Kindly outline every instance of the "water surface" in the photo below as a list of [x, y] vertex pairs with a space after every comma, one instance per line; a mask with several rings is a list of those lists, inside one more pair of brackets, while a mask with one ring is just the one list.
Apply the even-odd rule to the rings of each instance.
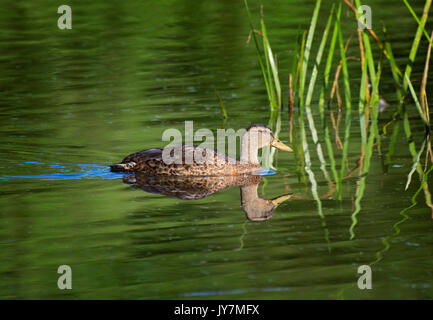
[[[248, 220], [241, 206], [239, 187], [228, 188], [199, 200], [188, 201], [147, 192], [122, 182], [123, 175], [109, 172], [107, 164], [118, 162], [127, 154], [143, 149], [164, 146], [160, 136], [168, 127], [183, 130], [185, 120], [193, 120], [195, 129], [208, 128], [214, 131], [224, 125], [215, 89], [225, 102], [229, 116], [226, 127], [237, 130], [253, 123], [267, 123], [270, 115], [253, 44], [246, 45], [249, 30], [247, 17], [241, 1], [172, 1], [72, 2], [73, 30], [57, 29], [57, 2], [49, 0], [20, 2], [3, 0], [0, 10], [0, 277], [0, 298], [36, 299], [160, 299], [210, 298], [233, 299], [371, 299], [384, 298], [424, 299], [433, 297], [432, 263], [433, 227], [432, 213], [421, 192], [416, 199], [416, 205], [405, 212], [420, 184], [417, 174], [406, 192], [406, 178], [413, 164], [406, 137], [400, 127], [395, 153], [388, 167], [383, 166], [384, 159], [375, 149], [366, 181], [366, 191], [354, 226], [355, 194], [359, 179], [356, 174], [344, 181], [342, 202], [327, 194], [330, 187], [321, 173], [317, 155], [312, 153], [312, 169], [315, 173], [320, 201], [313, 200], [310, 181], [299, 176], [292, 155], [279, 152], [276, 174], [262, 176], [258, 190], [261, 198], [268, 199], [287, 193], [297, 195], [278, 206], [271, 219], [259, 223]], [[269, 36], [280, 66], [280, 78], [286, 83], [298, 29], [308, 27], [314, 1], [263, 1]], [[375, 1], [372, 5], [374, 25], [386, 24], [399, 65], [406, 64], [416, 25], [405, 7], [389, 1]], [[385, 70], [381, 91], [390, 105], [380, 116], [380, 127], [391, 119], [397, 103], [391, 74]], [[348, 165], [354, 169], [359, 158], [360, 142], [359, 125], [354, 117]], [[57, 267], [64, 264], [71, 266], [73, 273], [73, 290], [57, 289]], [[357, 268], [370, 263], [373, 271], [373, 290], [359, 290]], [[420, 146], [424, 131], [413, 105], [409, 107], [414, 141]], [[422, 44], [412, 79], [421, 79], [426, 48]], [[349, 10], [343, 9], [346, 38], [355, 28]], [[288, 112], [284, 107], [280, 139], [288, 142]], [[324, 1], [318, 28], [324, 28], [331, 2]], [[349, 64], [355, 91], [361, 75], [357, 64]], [[259, 18], [259, 1], [249, 1], [254, 17]], [[355, 39], [347, 55], [358, 55]], [[423, 1], [412, 1], [419, 13]], [[390, 136], [382, 138], [385, 153]]]

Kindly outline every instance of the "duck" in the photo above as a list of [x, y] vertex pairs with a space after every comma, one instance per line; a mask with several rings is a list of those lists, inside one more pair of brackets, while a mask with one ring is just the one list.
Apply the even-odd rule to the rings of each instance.
[[202, 199], [222, 190], [237, 186], [240, 187], [241, 199], [241, 206], [248, 220], [255, 222], [259, 222], [267, 220], [273, 217], [275, 209], [282, 203], [291, 198], [293, 194], [284, 194], [272, 199], [264, 199], [258, 196], [258, 187], [261, 180], [261, 175], [242, 175], [220, 176], [206, 176], [202, 177], [192, 176], [173, 176], [163, 175], [151, 177], [141, 171], [123, 176], [123, 183], [139, 188], [148, 193], [162, 195], [183, 200], [197, 200]]
[[258, 158], [258, 150], [266, 146], [271, 146], [283, 151], [293, 152], [292, 148], [280, 141], [274, 134], [270, 128], [262, 124], [254, 124], [247, 128], [241, 138], [241, 151], [239, 160], [234, 159], [225, 154], [213, 149], [205, 147], [193, 145], [182, 145], [156, 149], [149, 149], [131, 154], [124, 158], [122, 162], [110, 165], [111, 171], [116, 172], [141, 172], [147, 175], [152, 176], [168, 175], [169, 176], [227, 176], [260, 173], [261, 167]]

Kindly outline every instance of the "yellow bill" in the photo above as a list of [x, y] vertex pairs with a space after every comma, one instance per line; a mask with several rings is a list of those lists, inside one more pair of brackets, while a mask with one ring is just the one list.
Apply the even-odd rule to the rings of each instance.
[[292, 195], [288, 194], [287, 195], [283, 195], [271, 200], [268, 200], [273, 203], [274, 207], [274, 209], [276, 208], [282, 203], [287, 200], [291, 198]]
[[293, 149], [283, 143], [276, 137], [274, 137], [274, 139], [271, 144], [271, 146], [284, 151], [293, 152]]

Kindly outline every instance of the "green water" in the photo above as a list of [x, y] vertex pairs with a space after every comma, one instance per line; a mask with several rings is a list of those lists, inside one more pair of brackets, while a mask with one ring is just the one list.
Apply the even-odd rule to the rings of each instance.
[[[412, 158], [401, 122], [394, 154], [388, 167], [383, 167], [384, 159], [375, 148], [360, 211], [353, 220], [358, 173], [343, 182], [343, 200], [337, 202], [335, 194], [327, 196], [330, 187], [321, 172], [317, 154], [312, 151], [312, 167], [318, 186], [319, 201], [313, 200], [310, 180], [299, 176], [292, 154], [278, 152], [277, 174], [263, 177], [258, 190], [261, 197], [268, 199], [287, 193], [297, 195], [276, 209], [272, 218], [263, 222], [250, 222], [242, 211], [239, 187], [230, 188], [196, 201], [187, 201], [148, 193], [123, 183], [121, 176], [108, 173], [106, 165], [119, 161], [127, 154], [143, 149], [165, 146], [160, 136], [168, 128], [183, 129], [185, 120], [193, 120], [195, 129], [208, 128], [214, 131], [224, 125], [215, 89], [226, 104], [229, 117], [226, 127], [237, 129], [256, 123], [267, 123], [270, 114], [253, 44], [246, 45], [249, 30], [247, 16], [241, 1], [224, 0], [198, 1], [72, 1], [73, 30], [58, 30], [57, 1], [13, 1], [1, 0], [0, 13], [0, 298], [5, 299], [118, 299], [249, 298], [272, 299], [373, 299], [382, 298], [433, 299], [433, 222], [431, 209], [426, 205], [423, 191], [418, 195], [415, 206], [404, 212], [420, 185], [418, 174], [414, 174], [409, 190], [405, 191], [407, 176], [412, 166]], [[280, 77], [286, 84], [298, 28], [308, 27], [314, 6], [314, 1], [249, 1], [255, 18], [259, 18], [259, 5], [263, 2], [269, 37], [280, 67]], [[382, 21], [386, 25], [397, 61], [402, 66], [406, 63], [416, 24], [404, 5], [389, 1], [375, 1], [372, 5], [374, 26], [380, 33]], [[381, 93], [390, 105], [380, 116], [379, 128], [391, 119], [397, 103], [391, 73], [384, 70]], [[361, 144], [359, 125], [354, 116], [352, 124], [348, 166], [355, 168]], [[413, 104], [408, 106], [413, 135], [417, 148], [421, 146], [424, 130]], [[57, 269], [61, 264], [72, 267], [73, 290], [59, 290]], [[373, 290], [359, 290], [357, 268], [371, 263]], [[422, 44], [412, 79], [421, 79], [426, 48]], [[346, 39], [356, 28], [350, 12], [345, 6], [343, 12]], [[361, 75], [357, 64], [348, 63], [355, 97]], [[288, 114], [286, 106], [282, 113], [281, 140], [288, 142]], [[331, 1], [324, 1], [318, 28], [324, 28]], [[359, 55], [355, 36], [347, 55]], [[389, 135], [382, 138], [382, 153], [387, 154]], [[411, 1], [419, 14], [424, 1]]]

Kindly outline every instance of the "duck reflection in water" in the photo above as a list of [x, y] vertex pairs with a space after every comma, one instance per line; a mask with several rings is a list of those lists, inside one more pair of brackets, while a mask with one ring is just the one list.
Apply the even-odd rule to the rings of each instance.
[[247, 218], [252, 221], [262, 221], [270, 219], [273, 215], [276, 208], [283, 202], [290, 198], [292, 195], [286, 194], [270, 200], [263, 199], [258, 196], [257, 189], [261, 179], [260, 175], [217, 176], [200, 177], [186, 176], [182, 177], [162, 176], [151, 177], [143, 173], [138, 172], [134, 174], [126, 175], [123, 179], [124, 183], [136, 186], [148, 193], [160, 194], [185, 200], [196, 200], [204, 198], [222, 190], [235, 186], [239, 186], [241, 191], [241, 204]]

